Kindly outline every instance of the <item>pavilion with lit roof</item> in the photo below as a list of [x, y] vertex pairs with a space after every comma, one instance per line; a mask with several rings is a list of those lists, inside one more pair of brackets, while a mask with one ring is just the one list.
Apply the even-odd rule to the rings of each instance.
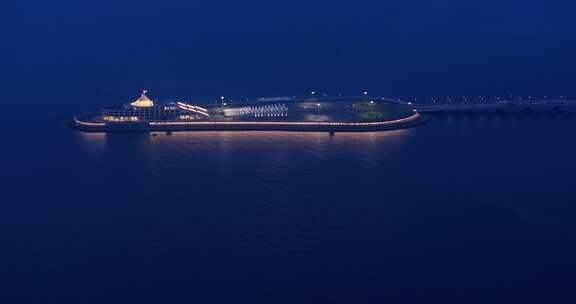
[[152, 107], [154, 106], [154, 102], [146, 95], [148, 92], [147, 90], [143, 90], [139, 98], [135, 100], [135, 101], [131, 103], [131, 106], [138, 108], [147, 108]]

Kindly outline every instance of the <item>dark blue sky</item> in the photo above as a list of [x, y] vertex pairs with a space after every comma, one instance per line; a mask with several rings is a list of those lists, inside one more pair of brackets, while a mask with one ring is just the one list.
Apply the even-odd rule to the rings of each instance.
[[145, 86], [154, 96], [164, 98], [187, 97], [202, 100], [218, 95], [249, 96], [272, 95], [300, 95], [310, 90], [332, 93], [354, 94], [365, 88], [378, 95], [405, 96], [504, 94], [533, 95], [576, 95], [575, 76], [576, 32], [575, 5], [568, 1], [341, 1], [213, 1], [202, 3], [195, 1], [55, 1], [11, 1], [3, 5], [1, 79], [15, 104], [36, 98], [39, 91], [63, 104], [74, 104], [87, 91], [91, 91], [93, 100], [81, 101], [93, 104], [122, 102]]

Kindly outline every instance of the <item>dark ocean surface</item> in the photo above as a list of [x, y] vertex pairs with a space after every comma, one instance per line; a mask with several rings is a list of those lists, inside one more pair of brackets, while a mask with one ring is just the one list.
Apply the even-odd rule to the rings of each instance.
[[132, 133], [99, 134], [78, 132], [67, 127], [65, 120], [52, 116], [36, 119], [40, 127], [18, 128], [4, 134], [2, 153], [2, 201], [0, 215], [2, 299], [13, 300], [72, 302], [194, 302], [209, 303], [384, 302], [514, 302], [518, 301], [569, 302], [573, 297], [576, 215], [574, 179], [576, 147], [572, 142], [576, 116], [566, 115], [535, 114], [472, 114], [439, 116], [419, 128], [376, 133], [348, 134], [265, 132], [218, 132], [162, 134]]
[[436, 303], [576, 303], [576, 153], [574, 113], [471, 114], [439, 116], [419, 128], [399, 131], [361, 134], [220, 132], [159, 134], [83, 134], [69, 128], [66, 123], [75, 115], [134, 100], [142, 89], [148, 89], [153, 100], [184, 99], [194, 104], [213, 101], [221, 96], [232, 99], [317, 94], [356, 96], [367, 90], [370, 96], [436, 98], [471, 96], [576, 96], [576, 4], [572, 1], [437, 0], [381, 1], [261, 1], [118, 0], [80, 1], [3, 0], [0, 15], [0, 303]]

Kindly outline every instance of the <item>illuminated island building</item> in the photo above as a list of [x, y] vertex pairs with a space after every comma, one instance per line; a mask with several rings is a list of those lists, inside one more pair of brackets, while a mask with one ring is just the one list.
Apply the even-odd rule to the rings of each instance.
[[387, 130], [410, 127], [426, 121], [426, 117], [416, 112], [405, 104], [400, 104], [390, 100], [381, 99], [375, 100], [364, 97], [358, 98], [315, 99], [307, 98], [262, 98], [252, 102], [245, 102], [233, 104], [225, 103], [205, 105], [201, 106], [182, 101], [156, 102], [149, 98], [145, 89], [138, 98], [132, 102], [117, 106], [104, 108], [101, 112], [76, 116], [73, 121], [74, 127], [87, 132], [136, 131], [233, 131], [237, 130], [248, 131], [320, 131], [337, 132], [344, 131], [351, 132]]
[[157, 104], [146, 95], [148, 91], [144, 90], [141, 94], [139, 98], [132, 102], [118, 107], [103, 109], [101, 117], [102, 121], [111, 123], [116, 122], [143, 122], [159, 120], [164, 121], [189, 120], [197, 120], [209, 116], [207, 109], [180, 102], [174, 103]]

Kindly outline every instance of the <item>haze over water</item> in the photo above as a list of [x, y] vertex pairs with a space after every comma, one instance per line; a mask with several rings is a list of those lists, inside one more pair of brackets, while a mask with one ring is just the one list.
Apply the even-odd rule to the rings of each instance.
[[59, 1], [3, 1], [0, 22], [0, 68], [2, 128], [0, 160], [0, 302], [112, 303], [116, 302], [197, 303], [372, 303], [377, 302], [424, 303], [574, 303], [576, 242], [574, 113], [444, 115], [418, 128], [389, 132], [353, 134], [254, 132], [156, 133], [85, 134], [70, 129], [65, 123], [74, 115], [133, 100], [142, 89], [149, 89], [151, 98], [209, 102], [218, 96], [243, 97], [303, 96], [311, 93], [357, 95], [366, 90], [375, 96], [398, 97], [439, 96], [575, 96], [576, 30], [573, 1], [356, 1], [352, 2], [318, 1], [245, 1], [201, 3], [197, 1], [110, 1], [86, 2], [63, 0]]

